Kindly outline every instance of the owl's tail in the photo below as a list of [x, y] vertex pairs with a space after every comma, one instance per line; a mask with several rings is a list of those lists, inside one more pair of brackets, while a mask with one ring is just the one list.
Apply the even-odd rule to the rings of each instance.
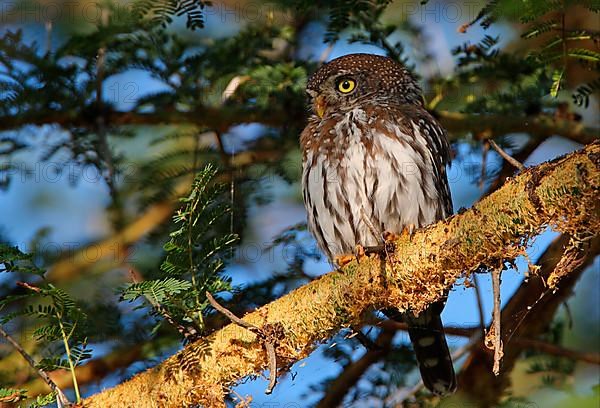
[[441, 312], [444, 306], [444, 302], [440, 302], [430, 306], [417, 317], [409, 312], [401, 314], [398, 310], [388, 309], [383, 311], [390, 319], [407, 322], [409, 336], [413, 346], [419, 368], [425, 387], [435, 394], [442, 395], [453, 393], [456, 389], [457, 382], [441, 319]]

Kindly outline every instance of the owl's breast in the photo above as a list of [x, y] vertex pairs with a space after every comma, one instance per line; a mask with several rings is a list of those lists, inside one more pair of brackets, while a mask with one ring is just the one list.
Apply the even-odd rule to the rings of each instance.
[[352, 112], [351, 117], [347, 115], [321, 135], [321, 142], [318, 148], [306, 149], [303, 165], [303, 187], [304, 199], [308, 212], [308, 224], [320, 247], [331, 258], [338, 254], [351, 252], [357, 244], [368, 246], [380, 244], [383, 231], [399, 232], [407, 225], [422, 226], [440, 219], [440, 199], [436, 190], [431, 158], [428, 150], [417, 135], [409, 140], [402, 126], [391, 122], [385, 127], [379, 126], [360, 112]]

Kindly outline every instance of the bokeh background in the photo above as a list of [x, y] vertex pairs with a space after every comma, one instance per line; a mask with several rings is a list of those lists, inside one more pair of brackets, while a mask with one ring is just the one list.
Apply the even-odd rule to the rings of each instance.
[[[599, 18], [592, 5], [566, 3], [525, 22], [520, 17], [543, 2], [499, 1], [488, 28], [478, 16], [490, 4], [480, 1], [379, 2], [351, 1], [341, 8], [338, 3], [215, 1], [201, 10], [203, 26], [194, 30], [186, 27], [187, 15], [175, 16], [161, 28], [167, 37], [145, 38], [144, 31], [155, 30], [129, 18], [132, 2], [0, 1], [1, 44], [0, 79], [7, 80], [7, 59], [24, 73], [26, 96], [1, 86], [0, 162], [3, 188], [0, 192], [0, 239], [34, 255], [37, 265], [48, 269], [48, 278], [80, 301], [98, 306], [98, 326], [109, 326], [106, 315], [112, 314], [111, 327], [90, 342], [94, 361], [112, 361], [105, 369], [81, 378], [84, 397], [119, 383], [182, 348], [178, 334], [166, 325], [153, 332], [156, 322], [142, 302], [119, 302], [119, 289], [130, 281], [130, 269], [152, 278], [164, 254], [160, 248], [168, 238], [175, 197], [186, 194], [191, 174], [207, 162], [217, 163], [227, 188], [226, 198], [234, 209], [229, 229], [241, 236], [224, 271], [241, 298], [224, 294], [222, 300], [236, 299], [240, 314], [331, 270], [304, 228], [306, 217], [299, 186], [300, 156], [297, 139], [307, 112], [302, 95], [307, 76], [322, 62], [353, 52], [367, 52], [401, 58], [420, 78], [430, 108], [436, 112], [465, 114], [469, 117], [450, 131], [454, 158], [449, 175], [455, 211], [468, 208], [513, 171], [484, 140], [490, 136], [528, 167], [572, 151], [597, 137], [599, 122], [597, 91], [593, 88], [585, 105], [571, 95], [598, 76], [598, 62], [526, 60], [542, 48], [546, 39], [522, 37], [534, 22], [565, 15], [570, 29], [586, 29], [596, 34], [579, 47], [597, 51]], [[597, 364], [525, 350], [510, 374], [511, 385], [501, 396], [503, 407], [599, 407], [600, 370]], [[307, 407], [319, 403], [332, 379], [367, 351], [347, 331], [321, 346], [308, 358], [292, 366], [271, 395], [264, 395], [267, 378], [247, 379], [233, 389], [237, 394], [252, 397], [251, 407]], [[540, 339], [569, 349], [600, 353], [600, 259], [593, 259]], [[393, 339], [398, 353], [371, 366], [345, 397], [344, 406], [394, 406], [397, 394], [411, 388], [420, 379], [406, 352], [409, 336], [400, 330]], [[448, 327], [469, 328], [481, 325], [476, 289], [458, 285], [451, 293], [442, 318]], [[519, 258], [502, 276], [502, 301], [505, 305], [523, 282], [530, 261], [535, 262], [558, 235], [548, 230], [530, 243], [527, 258]], [[31, 371], [0, 338], [0, 385], [44, 392]], [[539, 120], [541, 116], [583, 130], [583, 137], [550, 132], [538, 136], [512, 125], [503, 130], [503, 122]], [[34, 64], [7, 45], [6, 34], [20, 32], [18, 43], [35, 47], [37, 57], [47, 60], [47, 76], [38, 75]], [[16, 319], [5, 327], [36, 356], [46, 352], [30, 341], [35, 322]], [[491, 321], [492, 292], [488, 274], [477, 277], [485, 325]], [[415, 405], [467, 406], [466, 400], [437, 401], [419, 393], [406, 400]], [[53, 64], [75, 66], [72, 89], [61, 83], [64, 73], [51, 72]], [[0, 297], [14, 293], [16, 277], [0, 273]], [[448, 336], [452, 350], [467, 344], [468, 337]], [[498, 122], [486, 129], [478, 121], [478, 117], [488, 115]], [[555, 72], [564, 72], [560, 88], [552, 95]], [[365, 326], [362, 331], [374, 339], [379, 329]], [[157, 212], [135, 224], [151, 208]], [[118, 234], [127, 229], [130, 239]]]

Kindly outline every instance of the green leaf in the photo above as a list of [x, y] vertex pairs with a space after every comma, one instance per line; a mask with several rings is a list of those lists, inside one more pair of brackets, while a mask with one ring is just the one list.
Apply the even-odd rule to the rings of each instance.
[[228, 217], [230, 211], [223, 201], [223, 186], [213, 182], [218, 170], [209, 164], [197, 174], [188, 195], [179, 199], [183, 206], [174, 214], [173, 219], [176, 229], [169, 234], [169, 241], [163, 245], [166, 255], [160, 267], [161, 278], [132, 284], [123, 290], [121, 296], [122, 300], [133, 301], [144, 296], [152, 307], [154, 315], [165, 317], [169, 323], [176, 325], [178, 330], [191, 324], [202, 330], [204, 320], [202, 315], [208, 306], [205, 291], [217, 292], [231, 289], [230, 281], [220, 275], [231, 248], [238, 238], [235, 234], [219, 232], [229, 228]]
[[45, 395], [38, 395], [35, 400], [35, 401], [30, 404], [28, 408], [39, 408], [44, 407], [55, 402], [56, 400], [56, 393], [53, 392]]
[[15, 403], [27, 398], [27, 391], [24, 389], [18, 389], [0, 388], [0, 402], [5, 403]]
[[596, 63], [600, 63], [600, 53], [587, 49], [579, 48], [574, 49], [570, 49], [567, 54], [570, 57], [578, 59], [583, 61]]
[[46, 357], [41, 359], [36, 365], [36, 367], [45, 371], [50, 371], [58, 369], [69, 369], [69, 365], [68, 360], [60, 356], [52, 356]]
[[579, 106], [584, 106], [586, 109], [589, 105], [590, 96], [595, 92], [600, 91], [600, 76], [594, 80], [582, 85], [577, 88], [575, 92], [572, 96], [574, 103]]
[[39, 276], [43, 276], [45, 272], [43, 269], [37, 267], [33, 262], [33, 255], [24, 253], [15, 246], [11, 246], [1, 243], [0, 244], [0, 272], [29, 273]]
[[32, 334], [35, 339], [39, 341], [44, 341], [51, 342], [56, 340], [61, 339], [61, 335], [60, 328], [54, 325], [45, 325], [37, 328]]
[[142, 296], [149, 298], [152, 303], [162, 303], [174, 296], [190, 289], [191, 287], [191, 283], [187, 281], [174, 278], [169, 278], [145, 281], [131, 284], [122, 292], [121, 296], [122, 300], [133, 301]]
[[153, 24], [158, 25], [164, 28], [173, 21], [176, 16], [186, 15], [186, 27], [192, 30], [204, 27], [204, 8], [210, 4], [210, 1], [194, 0], [161, 0], [157, 1], [143, 0], [138, 0], [133, 3], [133, 12], [139, 18], [144, 18], [148, 17]]
[[536, 37], [542, 34], [550, 31], [560, 26], [557, 21], [553, 19], [550, 20], [532, 24], [533, 25], [520, 36], [523, 38], [528, 39]]
[[561, 87], [562, 80], [564, 73], [564, 69], [560, 70], [558, 70], [553, 73], [552, 78], [552, 85], [550, 91], [551, 96], [555, 98], [558, 96], [558, 93]]

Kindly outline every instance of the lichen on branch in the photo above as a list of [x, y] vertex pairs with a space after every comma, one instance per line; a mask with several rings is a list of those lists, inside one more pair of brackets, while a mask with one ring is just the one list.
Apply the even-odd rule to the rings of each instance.
[[[317, 345], [336, 334], [341, 328], [360, 323], [367, 313], [374, 309], [392, 306], [401, 309], [421, 310], [444, 295], [459, 279], [486, 266], [497, 266], [524, 254], [528, 240], [548, 227], [575, 237], [595, 235], [600, 228], [600, 142], [595, 142], [572, 154], [526, 170], [470, 209], [459, 213], [447, 220], [418, 231], [413, 236], [402, 236], [396, 241], [395, 250], [384, 259], [374, 256], [350, 263], [340, 270], [329, 273], [242, 317], [245, 321], [259, 328], [269, 325], [277, 325], [284, 331], [276, 350], [279, 367], [291, 364], [309, 355]], [[229, 388], [244, 377], [260, 375], [268, 366], [268, 358], [263, 346], [254, 333], [233, 323], [207, 337], [191, 344], [159, 365], [115, 387], [88, 398], [85, 407], [117, 406], [122, 407], [177, 407], [198, 404], [205, 406], [224, 406], [224, 396]]]

